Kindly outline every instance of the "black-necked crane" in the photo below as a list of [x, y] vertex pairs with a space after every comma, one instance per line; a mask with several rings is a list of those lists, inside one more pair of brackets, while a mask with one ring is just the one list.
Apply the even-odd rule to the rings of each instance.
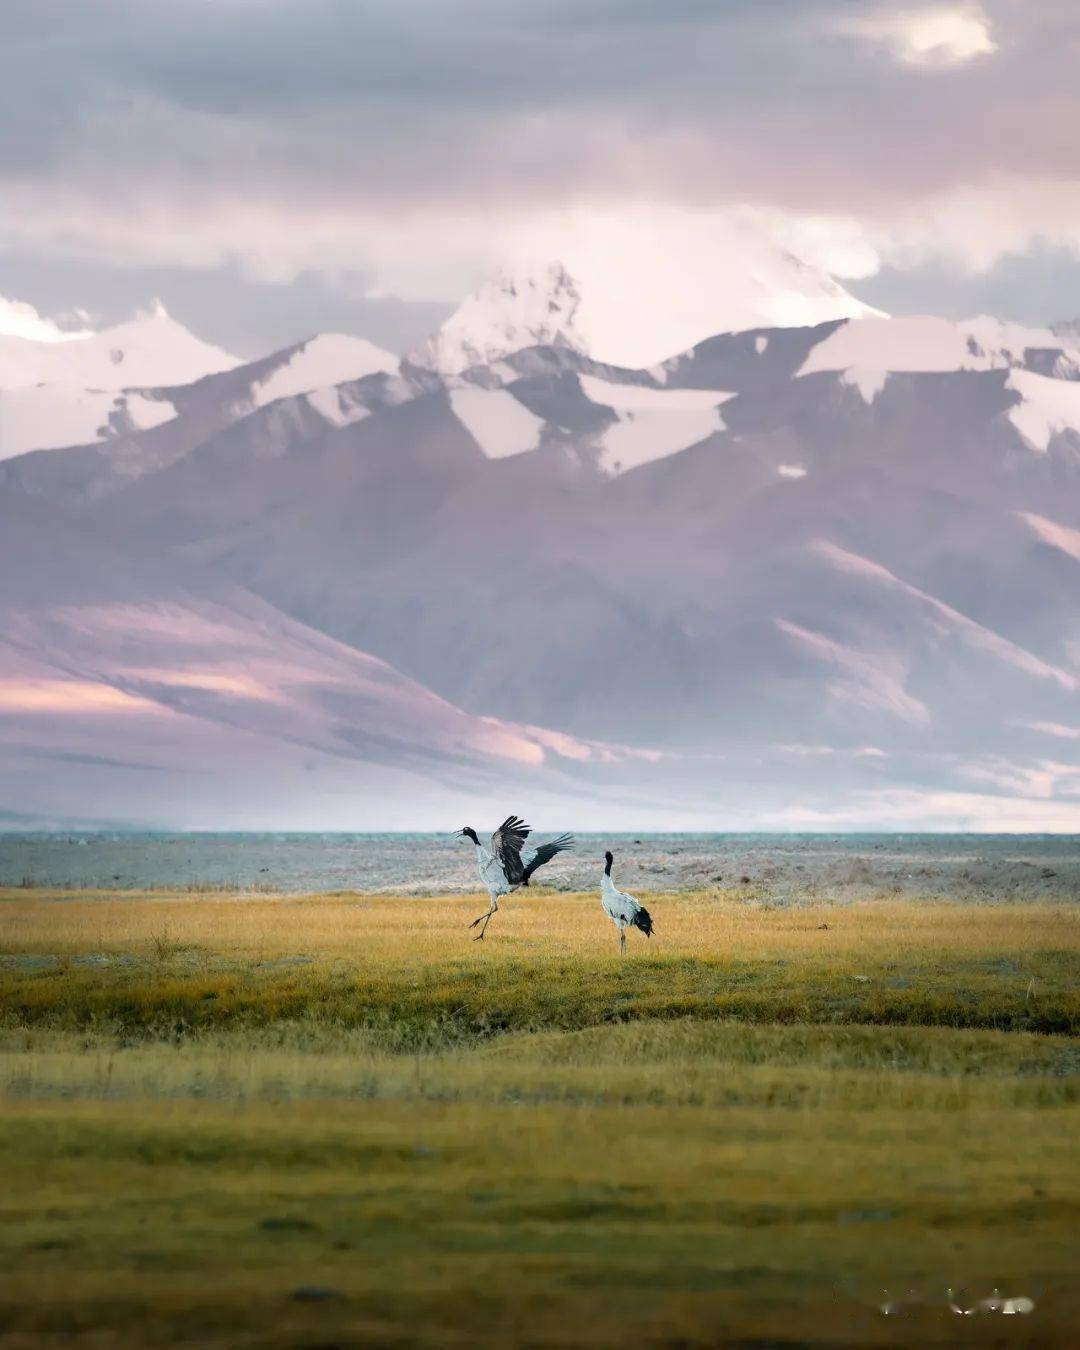
[[521, 860], [521, 848], [532, 830], [519, 818], [512, 815], [505, 820], [491, 837], [490, 848], [481, 843], [475, 831], [467, 825], [458, 834], [470, 839], [475, 844], [479, 875], [490, 896], [490, 909], [472, 922], [470, 928], [483, 924], [476, 940], [483, 939], [490, 919], [498, 910], [498, 899], [528, 884], [531, 876], [560, 852], [573, 847], [573, 835], [565, 834], [538, 847], [526, 865]]
[[632, 896], [618, 889], [610, 878], [614, 855], [609, 850], [605, 854], [605, 868], [601, 880], [601, 902], [604, 910], [616, 925], [620, 934], [620, 949], [624, 954], [626, 945], [626, 931], [628, 927], [636, 927], [650, 938], [653, 931], [652, 918], [647, 910]]

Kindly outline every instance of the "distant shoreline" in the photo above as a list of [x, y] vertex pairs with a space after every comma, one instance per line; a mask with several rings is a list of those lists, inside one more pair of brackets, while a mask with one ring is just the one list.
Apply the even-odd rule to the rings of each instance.
[[[698, 890], [734, 892], [751, 904], [781, 905], [887, 897], [956, 900], [984, 903], [1047, 901], [1068, 903], [1080, 897], [1080, 836], [941, 834], [586, 834], [544, 877], [545, 889], [572, 892], [596, 887], [604, 847], [615, 846], [626, 885], [650, 892]], [[477, 890], [471, 854], [448, 834], [187, 834], [66, 831], [0, 834], [0, 887], [34, 889], [166, 890], [261, 894], [356, 893], [414, 895], [459, 894]]]

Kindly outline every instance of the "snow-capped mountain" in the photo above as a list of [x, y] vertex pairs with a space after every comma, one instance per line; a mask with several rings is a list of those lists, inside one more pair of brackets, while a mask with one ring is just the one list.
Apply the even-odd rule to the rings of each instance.
[[191, 383], [213, 373], [228, 370], [239, 364], [233, 356], [198, 339], [157, 305], [130, 321], [98, 332], [86, 332], [47, 339], [0, 334], [0, 460], [32, 450], [83, 444], [154, 427], [173, 419], [177, 410], [162, 390]]
[[[861, 315], [719, 333], [647, 366], [619, 365], [593, 356], [584, 289], [560, 268], [515, 298], [514, 322], [431, 343], [427, 367], [349, 339], [322, 338], [169, 390], [172, 421], [87, 446], [20, 456], [0, 466], [0, 509], [22, 523], [33, 509], [73, 515], [63, 559], [49, 559], [47, 518], [11, 556], [32, 560], [7, 603], [0, 681], [31, 700], [7, 727], [10, 746], [32, 725], [41, 801], [48, 797], [52, 756], [74, 737], [83, 757], [104, 759], [102, 736], [127, 736], [115, 690], [192, 718], [171, 741], [161, 711], [147, 711], [140, 769], [116, 799], [115, 819], [142, 796], [158, 820], [200, 762], [227, 803], [248, 745], [260, 766], [257, 808], [279, 822], [312, 771], [326, 812], [403, 791], [403, 771], [427, 811], [461, 784], [524, 783], [530, 792], [571, 795], [585, 813], [610, 808], [705, 826], [772, 824], [797, 807], [800, 821], [883, 823], [891, 810], [922, 826], [1080, 824], [1080, 346], [1070, 334], [999, 323]], [[108, 687], [106, 707], [48, 726], [25, 711], [70, 673]], [[95, 550], [108, 548], [111, 581], [92, 585]], [[386, 712], [371, 683], [385, 669]]]
[[605, 363], [642, 368], [650, 367], [718, 332], [781, 326], [809, 326], [833, 319], [882, 315], [850, 294], [833, 278], [765, 240], [742, 238], [720, 241], [705, 274], [682, 275], [670, 255], [664, 255], [665, 266], [644, 268], [629, 275], [620, 259], [594, 256], [576, 266], [557, 261], [500, 269], [463, 302], [434, 335], [409, 354], [411, 364], [450, 376], [477, 365], [491, 365], [519, 350], [537, 346], [567, 347]]
[[[0, 461], [33, 450], [51, 450], [113, 441], [111, 457], [131, 477], [144, 466], [129, 437], [195, 413], [196, 441], [224, 422], [291, 396], [307, 393], [329, 421], [341, 423], [363, 413], [363, 407], [340, 402], [336, 387], [375, 373], [396, 374], [400, 359], [361, 337], [323, 333], [267, 358], [243, 365], [230, 355], [197, 339], [158, 305], [129, 322], [105, 330], [45, 340], [0, 335]], [[174, 428], [156, 441], [191, 448], [185, 429]], [[151, 454], [148, 467], [161, 467], [168, 455]], [[221, 408], [217, 418], [208, 417], [213, 405]]]
[[98, 389], [148, 388], [187, 384], [214, 372], [230, 369], [239, 363], [234, 356], [197, 338], [169, 315], [158, 301], [150, 309], [127, 322], [100, 331], [66, 335], [60, 340], [44, 340], [0, 334], [0, 387], [5, 390], [47, 384]]
[[[16, 481], [31, 493], [42, 493], [68, 507], [76, 508], [150, 473], [161, 470], [209, 438], [259, 411], [264, 415], [245, 429], [248, 434], [261, 436], [268, 448], [305, 433], [305, 428], [344, 425], [367, 414], [368, 404], [405, 397], [409, 390], [397, 374], [399, 359], [364, 339], [346, 335], [322, 334], [253, 362], [231, 365], [190, 383], [116, 392], [89, 390], [57, 384], [0, 392], [0, 461], [0, 481]], [[22, 453], [28, 444], [36, 450], [33, 454]]]
[[583, 353], [587, 351], [587, 339], [577, 330], [576, 319], [581, 299], [576, 283], [560, 262], [552, 262], [533, 268], [500, 268], [460, 305], [436, 333], [409, 353], [408, 360], [416, 366], [448, 375], [460, 373], [474, 366], [491, 365], [503, 357], [526, 348], [541, 346], [566, 347]]

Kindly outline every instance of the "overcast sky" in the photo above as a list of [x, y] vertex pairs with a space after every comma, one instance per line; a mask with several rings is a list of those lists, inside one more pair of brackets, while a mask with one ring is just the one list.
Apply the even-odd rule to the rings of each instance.
[[1076, 0], [879, 3], [875, 0], [0, 0], [0, 293], [60, 319], [81, 308], [100, 321], [123, 317], [155, 295], [199, 333], [247, 355], [326, 328], [354, 331], [399, 348], [425, 333], [490, 263], [525, 240], [553, 249], [584, 212], [649, 223], [672, 248], [702, 247], [709, 222], [735, 211], [841, 277], [861, 297], [895, 310], [982, 311], [1039, 322], [1080, 315], [1080, 7]]

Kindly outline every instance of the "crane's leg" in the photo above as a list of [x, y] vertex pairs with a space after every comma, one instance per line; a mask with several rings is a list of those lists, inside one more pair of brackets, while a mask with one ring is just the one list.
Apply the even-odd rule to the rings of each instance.
[[621, 954], [625, 955], [626, 941], [626, 934], [624, 928], [620, 928], [620, 948]]
[[471, 923], [468, 927], [473, 928], [482, 923], [483, 925], [480, 932], [474, 940], [482, 940], [491, 917], [497, 912], [498, 908], [497, 898], [492, 895], [489, 910], [484, 914], [480, 916]]

